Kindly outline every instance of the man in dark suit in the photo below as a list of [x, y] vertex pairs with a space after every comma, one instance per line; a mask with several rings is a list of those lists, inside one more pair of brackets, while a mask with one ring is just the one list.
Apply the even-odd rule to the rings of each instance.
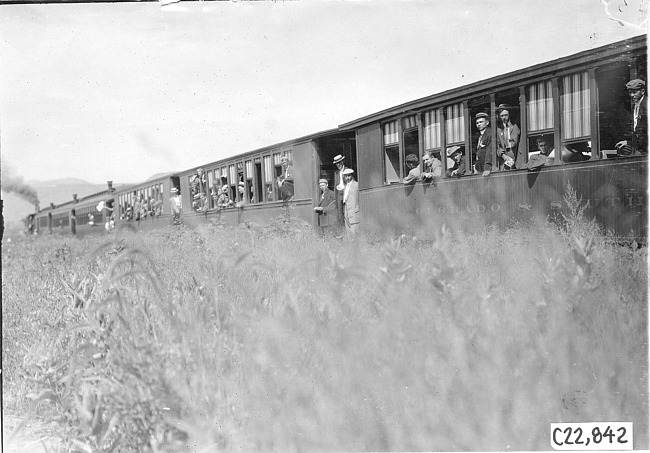
[[319, 179], [319, 186], [321, 190], [321, 196], [319, 200], [318, 206], [313, 209], [318, 215], [318, 224], [323, 234], [327, 227], [334, 225], [337, 220], [335, 211], [336, 207], [334, 192], [329, 189], [327, 179]]
[[631, 100], [633, 113], [632, 132], [630, 139], [620, 141], [615, 145], [619, 154], [624, 156], [648, 154], [647, 105], [647, 98], [645, 95], [646, 85], [645, 81], [639, 79], [635, 79], [628, 82], [626, 86]]
[[476, 155], [477, 157], [475, 166], [477, 171], [483, 175], [481, 176], [489, 176], [492, 169], [492, 145], [491, 130], [489, 126], [489, 115], [481, 112], [477, 114], [475, 118], [476, 122], [476, 126], [480, 134], [477, 144]]
[[345, 183], [343, 175], [343, 171], [347, 168], [345, 165], [345, 157], [339, 154], [334, 158], [333, 162], [337, 168], [334, 179], [334, 187], [337, 210], [338, 221], [341, 228], [345, 225], [344, 214], [344, 209], [342, 201], [343, 199], [343, 194], [345, 187]]
[[360, 216], [360, 210], [358, 198], [358, 183], [353, 178], [354, 170], [349, 168], [344, 170], [343, 174], [345, 179], [345, 186], [343, 199], [346, 231], [349, 238], [353, 238], [359, 232]]

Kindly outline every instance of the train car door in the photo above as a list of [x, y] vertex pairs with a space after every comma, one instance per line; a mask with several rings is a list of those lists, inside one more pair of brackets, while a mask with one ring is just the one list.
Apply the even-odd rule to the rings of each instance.
[[355, 134], [353, 132], [334, 135], [321, 138], [316, 140], [316, 147], [318, 171], [316, 180], [313, 185], [318, 188], [317, 179], [327, 179], [331, 189], [334, 189], [334, 180], [337, 167], [334, 163], [334, 158], [340, 155], [344, 157], [345, 166], [351, 168], [357, 172], [357, 158]]

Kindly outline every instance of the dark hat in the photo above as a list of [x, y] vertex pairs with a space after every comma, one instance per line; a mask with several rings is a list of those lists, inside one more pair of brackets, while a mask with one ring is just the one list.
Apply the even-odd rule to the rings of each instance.
[[326, 179], [319, 179], [318, 183], [321, 184], [321, 183], [328, 184], [328, 180]]
[[640, 79], [634, 79], [626, 83], [626, 88], [629, 90], [636, 90], [645, 89], [646, 85], [646, 82]]
[[527, 163], [527, 166], [528, 170], [535, 170], [540, 168], [545, 165], [547, 161], [547, 157], [541, 154], [537, 154], [529, 157], [529, 159]]
[[487, 113], [481, 112], [477, 114], [476, 113], [475, 119], [484, 118], [489, 119], [489, 115]]
[[497, 111], [500, 112], [504, 110], [508, 110], [507, 111], [511, 109], [511, 107], [505, 104], [501, 104], [497, 107]]
[[413, 154], [410, 154], [406, 156], [406, 162], [418, 163], [419, 161], [419, 159], [417, 155]]
[[346, 168], [343, 172], [343, 175], [350, 175], [354, 173], [354, 170], [350, 168]]
[[459, 146], [453, 146], [447, 149], [447, 156], [450, 157], [451, 157], [456, 154], [461, 152], [461, 147]]
[[341, 162], [345, 159], [344, 156], [340, 155], [335, 156], [334, 160], [333, 161], [334, 164]]

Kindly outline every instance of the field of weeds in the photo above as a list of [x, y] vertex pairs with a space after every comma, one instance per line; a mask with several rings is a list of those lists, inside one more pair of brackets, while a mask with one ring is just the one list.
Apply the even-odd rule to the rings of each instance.
[[107, 452], [218, 451], [284, 451], [549, 450], [550, 422], [633, 421], [635, 448], [648, 448], [647, 248], [618, 244], [573, 213], [562, 228], [550, 225], [515, 225], [506, 232], [488, 229], [466, 236], [442, 228], [432, 242], [403, 237], [391, 240], [362, 239], [353, 244], [319, 236], [306, 228], [285, 222], [266, 229], [231, 229], [212, 225], [193, 231], [177, 226], [150, 233], [118, 232], [114, 235], [83, 239], [43, 237], [2, 245], [4, 413], [23, 414], [39, 420], [61, 439], [51, 451]]

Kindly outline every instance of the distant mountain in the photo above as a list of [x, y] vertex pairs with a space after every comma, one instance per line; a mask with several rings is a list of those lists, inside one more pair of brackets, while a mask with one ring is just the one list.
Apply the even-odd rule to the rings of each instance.
[[34, 188], [43, 187], [52, 187], [64, 185], [77, 186], [95, 186], [100, 184], [93, 184], [78, 178], [62, 178], [62, 179], [43, 181], [34, 180], [26, 182]]

